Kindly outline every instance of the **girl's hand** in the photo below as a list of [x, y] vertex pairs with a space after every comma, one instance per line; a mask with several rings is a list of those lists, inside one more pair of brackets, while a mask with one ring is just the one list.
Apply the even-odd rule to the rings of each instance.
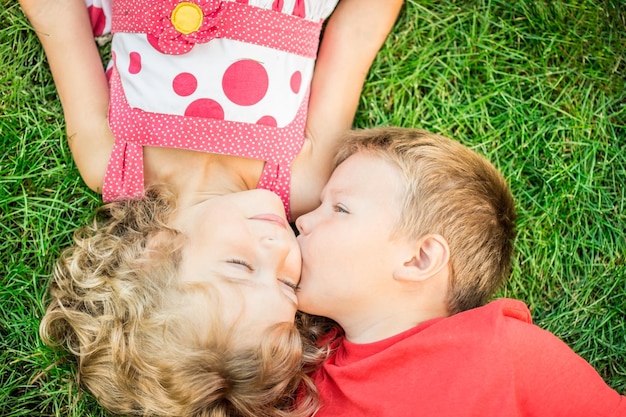
[[319, 203], [319, 196], [332, 171], [332, 165], [338, 140], [343, 132], [351, 127], [365, 79], [375, 57], [393, 26], [403, 4], [403, 0], [341, 0], [327, 23], [317, 59], [311, 87], [306, 131], [307, 139], [303, 148], [294, 161], [292, 167], [291, 196], [292, 219], [315, 208]]
[[104, 70], [97, 47], [93, 38], [91, 26], [84, 0], [20, 0], [20, 4], [42, 43], [63, 108], [70, 149], [83, 179], [90, 188], [100, 191], [113, 144], [113, 138], [107, 123], [107, 115], [109, 99], [109, 90]]

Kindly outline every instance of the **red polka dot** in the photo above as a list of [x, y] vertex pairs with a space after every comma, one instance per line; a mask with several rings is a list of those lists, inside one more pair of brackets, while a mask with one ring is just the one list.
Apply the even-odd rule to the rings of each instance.
[[139, 53], [135, 52], [131, 52], [129, 55], [130, 60], [129, 65], [128, 71], [132, 74], [136, 74], [140, 72], [141, 70], [141, 56]]
[[268, 115], [264, 116], [257, 121], [257, 124], [264, 125], [268, 126], [275, 127], [277, 126], [277, 122], [275, 118], [271, 116], [266, 116]]
[[292, 74], [290, 81], [290, 86], [292, 90], [295, 94], [298, 94], [300, 90], [302, 79], [302, 75], [300, 71], [297, 71]]
[[259, 62], [252, 60], [241, 60], [234, 63], [226, 70], [222, 79], [222, 87], [226, 96], [234, 103], [243, 106], [253, 105], [259, 102], [267, 93], [269, 80], [266, 70]]
[[179, 74], [174, 78], [172, 83], [172, 87], [175, 93], [180, 96], [188, 96], [192, 94], [196, 91], [197, 85], [197, 80], [195, 76], [190, 73], [184, 72]]
[[103, 35], [106, 22], [106, 17], [102, 8], [91, 5], [92, 6], [88, 6], [88, 12], [91, 23], [93, 34], [95, 36], [99, 36]]
[[216, 119], [224, 119], [224, 111], [221, 105], [214, 100], [206, 98], [193, 101], [186, 109], [184, 115], [192, 117], [200, 117]]

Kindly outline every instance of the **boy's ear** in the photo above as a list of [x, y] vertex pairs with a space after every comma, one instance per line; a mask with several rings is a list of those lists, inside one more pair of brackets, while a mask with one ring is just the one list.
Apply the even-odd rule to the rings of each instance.
[[435, 275], [448, 266], [449, 258], [449, 247], [445, 238], [437, 234], [430, 234], [425, 236], [415, 243], [407, 243], [411, 246], [408, 252], [407, 252], [401, 265], [398, 265], [394, 271], [394, 279], [413, 281], [423, 281]]

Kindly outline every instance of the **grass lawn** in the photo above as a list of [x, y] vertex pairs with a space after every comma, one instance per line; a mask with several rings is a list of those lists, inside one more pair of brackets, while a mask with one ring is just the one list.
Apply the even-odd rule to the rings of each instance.
[[[510, 181], [519, 210], [517, 257], [511, 280], [498, 294], [527, 301], [537, 324], [559, 336], [598, 370], [609, 385], [626, 395], [626, 89], [626, 7], [621, 0], [491, 0], [407, 1], [401, 16], [369, 75], [355, 122], [355, 126], [396, 125], [423, 128], [455, 138], [491, 159]], [[80, 392], [73, 379], [72, 365], [64, 356], [42, 345], [37, 333], [48, 276], [59, 251], [69, 243], [74, 229], [88, 220], [101, 199], [82, 183], [68, 149], [60, 104], [40, 45], [14, 0], [0, 0], [0, 381], [0, 416], [105, 416], [90, 396]]]

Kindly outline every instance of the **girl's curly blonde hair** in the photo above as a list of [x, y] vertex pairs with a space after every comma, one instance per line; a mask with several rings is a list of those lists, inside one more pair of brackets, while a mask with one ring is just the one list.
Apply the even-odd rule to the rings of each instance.
[[[75, 245], [64, 251], [54, 271], [49, 290], [50, 303], [40, 326], [40, 334], [46, 345], [66, 347], [77, 359], [77, 378], [108, 410], [120, 414], [151, 416], [310, 416], [317, 408], [317, 392], [305, 372], [310, 364], [318, 363], [323, 355], [292, 323], [281, 323], [268, 329], [257, 346], [244, 348], [233, 345], [233, 331], [221, 325], [217, 307], [218, 301], [210, 288], [181, 284], [177, 277], [177, 268], [181, 260], [184, 235], [168, 226], [168, 220], [175, 209], [175, 196], [163, 186], [148, 188], [145, 198], [111, 203], [99, 209], [93, 222], [75, 233]], [[204, 337], [197, 334], [197, 320], [183, 307], [198, 296], [202, 295], [210, 316], [208, 329], [203, 329]]]

